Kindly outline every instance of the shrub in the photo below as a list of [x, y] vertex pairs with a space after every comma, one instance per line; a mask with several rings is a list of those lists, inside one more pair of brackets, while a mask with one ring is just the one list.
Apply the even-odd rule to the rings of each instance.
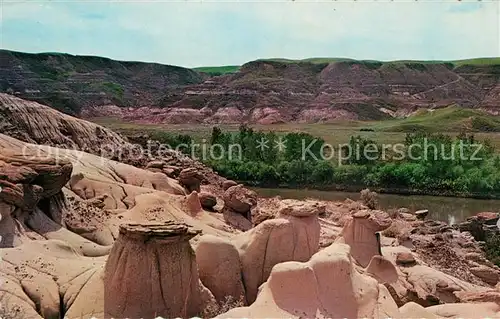
[[360, 199], [364, 205], [371, 209], [376, 209], [376, 208], [378, 204], [378, 194], [375, 192], [373, 192], [368, 189], [365, 189], [361, 191], [361, 194]]
[[494, 234], [492, 235], [487, 237], [485, 241], [484, 249], [486, 254], [486, 258], [496, 265], [500, 267], [500, 234]]

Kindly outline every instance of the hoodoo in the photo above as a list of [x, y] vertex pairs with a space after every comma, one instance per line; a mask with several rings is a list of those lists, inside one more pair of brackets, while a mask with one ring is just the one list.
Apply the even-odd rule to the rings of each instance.
[[173, 222], [164, 223], [138, 224], [125, 224], [120, 226], [119, 236], [110, 253], [105, 269], [104, 281], [105, 285], [105, 316], [111, 318], [153, 318], [159, 316], [167, 318], [180, 317], [191, 317], [199, 314], [202, 307], [201, 286], [199, 280], [195, 255], [188, 240], [200, 233], [185, 224]]
[[382, 212], [371, 213], [368, 211], [361, 211], [352, 215], [352, 218], [343, 229], [341, 235], [336, 242], [348, 244], [351, 248], [351, 253], [354, 259], [363, 267], [367, 267], [373, 256], [380, 255], [380, 243], [376, 233], [385, 229], [391, 225], [391, 220]]

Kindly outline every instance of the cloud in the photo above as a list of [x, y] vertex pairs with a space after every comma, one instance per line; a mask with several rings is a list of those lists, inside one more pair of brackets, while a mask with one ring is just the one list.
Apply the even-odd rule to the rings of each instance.
[[2, 48], [26, 51], [60, 51], [78, 54], [95, 54], [119, 59], [152, 61], [187, 66], [239, 64], [259, 58], [274, 57], [299, 58], [318, 57], [349, 57], [363, 59], [391, 60], [398, 59], [453, 59], [482, 56], [499, 56], [498, 3], [483, 1], [479, 6], [468, 3], [451, 4], [445, 1], [419, 2], [304, 2], [297, 1], [263, 2], [223, 1], [205, 2], [180, 1], [164, 2], [44, 2], [4, 3], [3, 8]]

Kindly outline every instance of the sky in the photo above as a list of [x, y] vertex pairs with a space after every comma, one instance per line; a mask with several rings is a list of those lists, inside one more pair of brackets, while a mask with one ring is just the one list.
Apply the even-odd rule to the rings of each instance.
[[99, 1], [1, 0], [0, 48], [28, 52], [64, 52], [74, 54], [106, 56], [115, 59], [154, 62], [190, 67], [226, 65], [238, 65], [261, 58], [284, 58], [341, 57], [387, 61], [404, 59], [433, 60], [450, 60], [467, 58], [500, 56], [500, 0], [417, 0], [357, 0], [304, 1], [300, 0], [246, 1], [231, 0], [131, 1]]

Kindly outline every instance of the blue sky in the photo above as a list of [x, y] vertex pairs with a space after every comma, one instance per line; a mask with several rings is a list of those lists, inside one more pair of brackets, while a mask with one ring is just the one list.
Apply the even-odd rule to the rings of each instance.
[[383, 60], [414, 59], [431, 59], [446, 60], [475, 57], [500, 56], [500, 0], [471, 1], [435, 0], [352, 1], [347, 0], [329, 1], [229, 1], [225, 0], [197, 1], [89, 1], [23, 1], [1, 0], [1, 48], [31, 52], [65, 52], [75, 54], [98, 55], [123, 60], [149, 61], [191, 67], [199, 66], [240, 64], [260, 58], [281, 57], [285, 58], [340, 57]]

